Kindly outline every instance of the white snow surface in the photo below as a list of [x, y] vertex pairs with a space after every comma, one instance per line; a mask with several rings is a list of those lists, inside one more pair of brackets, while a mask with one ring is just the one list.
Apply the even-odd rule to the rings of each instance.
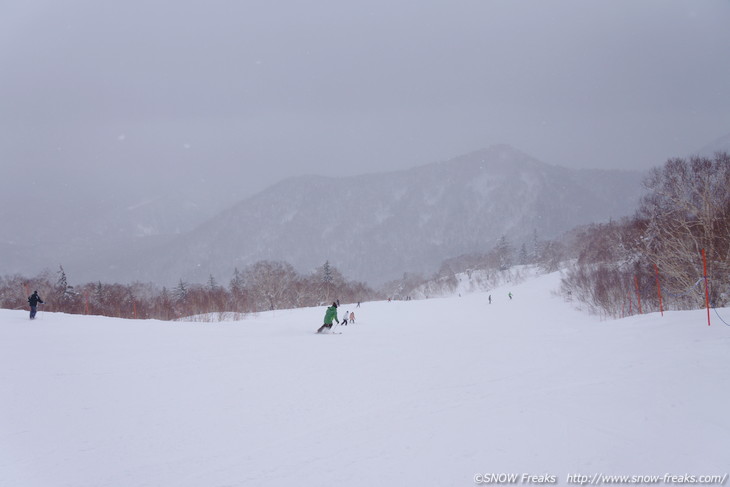
[[[470, 486], [478, 473], [554, 475], [558, 484], [567, 484], [568, 475], [725, 475], [730, 469], [730, 328], [716, 319], [707, 327], [705, 310], [644, 315], [608, 322], [578, 311], [551, 292], [559, 285], [559, 274], [550, 274], [482, 293], [430, 300], [342, 304], [356, 315], [356, 324], [337, 328], [342, 334], [316, 335], [325, 307], [263, 313], [240, 321], [182, 323], [128, 320], [44, 313], [31, 322], [24, 311], [0, 310], [0, 485], [30, 487], [173, 486], [178, 487], [295, 486]], [[717, 311], [730, 318], [730, 308]]]

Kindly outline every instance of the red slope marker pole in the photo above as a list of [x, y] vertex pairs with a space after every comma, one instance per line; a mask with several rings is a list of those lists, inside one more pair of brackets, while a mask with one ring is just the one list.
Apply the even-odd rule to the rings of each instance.
[[706, 302], [707, 314], [708, 326], [711, 326], [710, 317], [710, 312], [709, 291], [709, 287], [707, 271], [707, 267], [705, 249], [702, 249], [701, 254], [702, 252], [703, 264], [703, 269], [705, 284], [705, 292]]
[[658, 268], [656, 264], [654, 264], [655, 270], [657, 288], [659, 303], [660, 311], [662, 318], [663, 316], [663, 304], [661, 290], [659, 279], [659, 277]]

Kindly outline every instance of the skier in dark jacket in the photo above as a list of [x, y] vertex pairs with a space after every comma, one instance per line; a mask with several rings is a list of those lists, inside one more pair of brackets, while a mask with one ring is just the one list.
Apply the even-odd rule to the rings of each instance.
[[44, 303], [38, 294], [37, 290], [28, 298], [28, 302], [30, 306], [30, 320], [34, 319], [37, 311], [37, 306], [39, 303], [42, 304]]
[[340, 323], [337, 319], [337, 303], [333, 302], [332, 306], [327, 308], [326, 313], [324, 319], [324, 324], [317, 330], [317, 334], [321, 332], [326, 328], [331, 329], [332, 325], [332, 321], [337, 321], [338, 325]]

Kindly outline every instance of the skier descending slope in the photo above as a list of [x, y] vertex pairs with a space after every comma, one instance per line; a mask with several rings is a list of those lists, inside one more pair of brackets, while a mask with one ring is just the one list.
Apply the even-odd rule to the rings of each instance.
[[334, 301], [331, 306], [327, 308], [326, 313], [324, 319], [324, 324], [317, 330], [317, 334], [321, 332], [326, 328], [331, 329], [333, 320], [339, 324], [339, 321], [337, 319], [337, 305]]

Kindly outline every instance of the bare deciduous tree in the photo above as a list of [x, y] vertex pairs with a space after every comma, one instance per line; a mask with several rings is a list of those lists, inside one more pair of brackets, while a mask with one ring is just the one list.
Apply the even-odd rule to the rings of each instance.
[[[717, 153], [713, 159], [702, 157], [693, 157], [689, 159], [671, 159], [661, 168], [654, 169], [644, 183], [650, 192], [642, 202], [639, 215], [648, 222], [643, 241], [643, 250], [650, 260], [660, 268], [670, 287], [678, 291], [690, 290], [704, 274], [700, 255], [703, 248], [708, 258], [708, 273], [713, 282], [712, 297], [714, 301], [720, 300], [722, 290], [727, 286], [730, 268], [730, 156], [726, 153]], [[703, 301], [701, 293], [691, 293], [687, 297], [700, 306]]]

